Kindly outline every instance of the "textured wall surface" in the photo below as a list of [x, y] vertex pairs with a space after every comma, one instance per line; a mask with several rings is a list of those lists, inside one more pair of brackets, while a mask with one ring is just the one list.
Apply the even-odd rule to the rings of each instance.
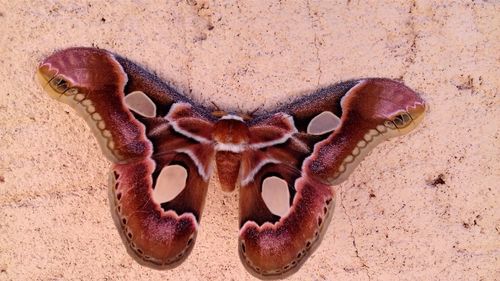
[[49, 98], [35, 81], [34, 75], [38, 62], [55, 50], [73, 46], [92, 46], [108, 49], [142, 64], [190, 98], [208, 104], [214, 100], [219, 107], [250, 111], [262, 107], [269, 107], [338, 81], [361, 77], [388, 77], [401, 80], [422, 94], [430, 105], [427, 117], [418, 129], [408, 135], [380, 144], [344, 183], [337, 187], [339, 197], [332, 222], [320, 247], [291, 280], [500, 280], [500, 139], [499, 67], [500, 59], [500, 3], [496, 1], [237, 1], [121, 1], [112, 5], [99, 1], [0, 1], [0, 280], [254, 280], [241, 265], [237, 254], [238, 214], [238, 193], [223, 194], [216, 178], [212, 179], [197, 243], [191, 255], [181, 266], [169, 271], [156, 271], [141, 266], [128, 256], [111, 219], [107, 199], [108, 164], [84, 121], [70, 108]]

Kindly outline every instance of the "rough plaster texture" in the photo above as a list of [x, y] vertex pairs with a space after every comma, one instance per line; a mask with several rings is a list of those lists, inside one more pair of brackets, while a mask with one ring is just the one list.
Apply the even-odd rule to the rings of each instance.
[[213, 176], [197, 244], [190, 257], [181, 266], [169, 271], [157, 271], [142, 267], [128, 256], [110, 216], [107, 199], [107, 174], [109, 167], [85, 123], [67, 106], [50, 99], [35, 82], [34, 73], [38, 62], [55, 50], [72, 46], [92, 46], [109, 49], [142, 64], [192, 99], [207, 103], [214, 100], [220, 107], [250, 111], [262, 107], [270, 107], [336, 81], [369, 76], [399, 78], [423, 95], [430, 105], [427, 117], [418, 129], [409, 135], [380, 144], [346, 182], [337, 187], [339, 198], [333, 220], [322, 244], [292, 280], [500, 280], [500, 274], [500, 161], [499, 122], [500, 3], [496, 1], [262, 1], [122, 1], [110, 5], [100, 1], [0, 1], [0, 280], [253, 280], [240, 263], [237, 253], [237, 192], [224, 194]]

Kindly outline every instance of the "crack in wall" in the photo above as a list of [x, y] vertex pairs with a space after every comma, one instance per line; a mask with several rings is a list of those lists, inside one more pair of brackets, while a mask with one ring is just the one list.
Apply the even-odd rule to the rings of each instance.
[[402, 81], [409, 71], [411, 67], [415, 62], [417, 54], [417, 43], [418, 33], [415, 26], [415, 13], [417, 10], [417, 1], [413, 0], [409, 9], [409, 17], [407, 23], [409, 30], [409, 34], [410, 40], [409, 38], [410, 45], [405, 62], [404, 68], [402, 74], [399, 76]]
[[183, 42], [184, 48], [186, 51], [187, 58], [186, 59], [185, 65], [186, 69], [187, 85], [187, 90], [189, 95], [191, 95], [193, 90], [192, 89], [192, 74], [191, 70], [193, 61], [194, 59], [192, 54], [191, 49], [188, 43], [188, 30], [186, 22], [188, 20], [188, 16], [186, 15], [185, 6], [181, 3], [177, 3], [181, 5], [182, 5], [183, 35]]
[[188, 48], [186, 42], [184, 42], [185, 44], [186, 52], [187, 54], [186, 65], [187, 79], [188, 93], [191, 95], [193, 91], [192, 86], [192, 66], [194, 58], [190, 50], [190, 48]]
[[322, 65], [320, 56], [319, 52], [321, 43], [318, 37], [318, 35], [316, 29], [317, 25], [316, 22], [318, 21], [317, 17], [317, 13], [313, 13], [311, 7], [310, 2], [311, 1], [307, 0], [306, 5], [311, 23], [311, 29], [313, 30], [314, 34], [314, 41], [315, 53], [317, 64], [317, 69], [318, 77], [316, 83], [318, 87], [320, 84], [321, 79], [322, 75]]
[[[356, 258], [358, 259], [361, 264], [361, 268], [365, 271], [369, 281], [373, 280], [372, 279], [369, 271], [369, 267], [366, 263], [364, 259], [360, 256], [358, 247], [357, 246], [356, 242], [356, 238], [354, 235], [354, 228], [351, 217], [349, 215], [343, 202], [345, 198], [342, 194], [340, 204], [349, 222], [350, 226], [350, 232], [349, 236], [352, 238], [352, 242]], [[343, 193], [344, 192], [340, 193], [343, 194]]]

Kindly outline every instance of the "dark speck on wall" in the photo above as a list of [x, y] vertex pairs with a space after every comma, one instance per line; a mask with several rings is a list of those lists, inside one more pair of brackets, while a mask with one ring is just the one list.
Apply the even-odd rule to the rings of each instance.
[[430, 185], [434, 186], [441, 185], [445, 184], [446, 183], [444, 179], [444, 175], [443, 174], [439, 174], [435, 179], [430, 182]]

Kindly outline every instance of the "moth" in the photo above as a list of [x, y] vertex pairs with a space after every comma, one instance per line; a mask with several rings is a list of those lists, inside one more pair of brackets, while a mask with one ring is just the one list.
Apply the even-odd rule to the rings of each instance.
[[215, 164], [222, 190], [230, 192], [239, 186], [239, 255], [244, 266], [254, 275], [260, 278], [282, 278], [296, 272], [319, 244], [331, 219], [336, 195], [333, 187], [344, 181], [365, 156], [381, 141], [410, 132], [423, 119], [426, 103], [416, 92], [394, 80], [379, 78], [369, 78], [346, 81], [316, 91], [290, 103], [254, 116], [212, 109], [197, 103], [178, 93], [166, 83], [131, 61], [105, 50], [92, 48], [71, 48], [53, 53], [38, 66], [37, 77], [50, 96], [73, 107], [86, 121], [92, 130], [104, 154], [112, 163], [109, 196], [112, 216], [129, 254], [141, 264], [158, 269], [167, 269], [178, 265], [187, 257], [194, 245], [201, 218], [209, 181]]

